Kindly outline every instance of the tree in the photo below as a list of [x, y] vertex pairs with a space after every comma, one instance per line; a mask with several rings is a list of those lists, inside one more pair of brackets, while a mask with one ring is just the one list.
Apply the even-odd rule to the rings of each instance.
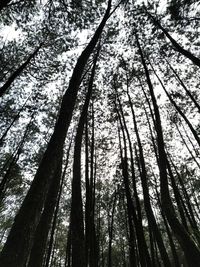
[[1, 243], [0, 266], [57, 267], [125, 267], [198, 266], [200, 257], [200, 208], [199, 201], [200, 185], [199, 181], [200, 171], [199, 137], [200, 131], [198, 60], [199, 34], [198, 35], [200, 6], [194, 1], [169, 0], [164, 5], [162, 1], [153, 1], [146, 4], [129, 0], [74, 0], [22, 1], [1, 1], [0, 8], [1, 15], [0, 22], [0, 95], [0, 216], [0, 239]]
[[24, 265], [28, 258], [33, 240], [32, 239], [40, 218], [41, 211], [43, 207], [50, 184], [54, 177], [59, 173], [62, 166], [62, 162], [63, 146], [66, 134], [70, 123], [78, 89], [80, 84], [85, 65], [97, 42], [100, 36], [106, 22], [109, 17], [111, 6], [111, 1], [109, 1], [107, 10], [102, 20], [93, 37], [82, 53], [78, 60], [73, 72], [68, 89], [63, 97], [59, 115], [54, 131], [39, 167], [31, 186], [31, 187], [18, 213], [0, 257], [0, 265], [10, 265], [10, 266], [18, 264], [19, 267]]

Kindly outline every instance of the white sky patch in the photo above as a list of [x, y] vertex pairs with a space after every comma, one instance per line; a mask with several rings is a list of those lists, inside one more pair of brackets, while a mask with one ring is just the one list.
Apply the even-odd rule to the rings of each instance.
[[3, 42], [6, 42], [21, 38], [23, 37], [23, 32], [18, 28], [17, 27], [15, 23], [12, 24], [8, 26], [9, 25], [7, 25], [1, 28], [0, 32], [0, 36], [3, 38]]

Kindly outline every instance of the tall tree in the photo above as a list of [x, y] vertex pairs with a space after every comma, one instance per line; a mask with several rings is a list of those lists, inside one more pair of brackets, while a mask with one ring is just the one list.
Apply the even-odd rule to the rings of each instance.
[[83, 134], [85, 123], [86, 122], [88, 109], [92, 92], [94, 78], [96, 66], [100, 47], [99, 45], [97, 53], [95, 57], [88, 86], [88, 89], [85, 101], [82, 110], [78, 125], [75, 139], [74, 156], [73, 170], [72, 189], [71, 219], [72, 241], [72, 267], [85, 267], [85, 241], [84, 230], [83, 213], [83, 209], [81, 189], [81, 150]]
[[44, 205], [48, 190], [51, 182], [59, 171], [58, 172], [59, 163], [61, 168], [62, 164], [63, 146], [72, 115], [82, 75], [87, 62], [91, 54], [97, 43], [105, 25], [105, 24], [109, 17], [111, 8], [111, 0], [109, 0], [106, 12], [100, 24], [89, 43], [83, 51], [78, 59], [71, 78], [68, 89], [63, 97], [59, 114], [53, 133], [33, 181], [24, 201], [16, 217], [16, 218], [0, 256], [0, 266], [16, 266], [16, 264], [20, 267], [24, 265], [28, 259], [33, 240], [33, 237], [40, 218], [41, 212]]
[[176, 214], [170, 197], [168, 181], [167, 172], [167, 161], [166, 157], [164, 141], [163, 136], [163, 132], [161, 124], [160, 114], [158, 106], [153, 89], [149, 74], [140, 44], [137, 35], [136, 37], [137, 43], [142, 62], [144, 68], [148, 86], [150, 92], [153, 105], [156, 122], [157, 143], [158, 147], [159, 160], [159, 164], [161, 191], [161, 196], [162, 206], [166, 215], [168, 221], [174, 233], [177, 237], [183, 249], [185, 256], [187, 260], [188, 266], [193, 266], [197, 265], [200, 259], [200, 252], [193, 240], [192, 240], [179, 221], [176, 216]]

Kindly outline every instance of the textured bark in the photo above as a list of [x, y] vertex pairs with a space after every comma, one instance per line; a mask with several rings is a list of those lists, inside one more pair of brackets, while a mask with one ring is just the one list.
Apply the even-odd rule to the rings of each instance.
[[22, 267], [24, 266], [28, 258], [32, 244], [35, 231], [40, 219], [41, 214], [50, 184], [54, 177], [59, 163], [61, 162], [63, 154], [63, 147], [65, 139], [71, 119], [82, 75], [88, 59], [96, 45], [102, 32], [106, 22], [110, 15], [111, 4], [111, 0], [109, 0], [106, 12], [100, 24], [89, 43], [83, 51], [78, 59], [69, 83], [69, 87], [63, 97], [59, 114], [54, 130], [43, 157], [30, 188], [25, 198], [17, 215], [1, 254], [0, 259], [0, 266], [3, 267], [16, 267], [14, 266]]

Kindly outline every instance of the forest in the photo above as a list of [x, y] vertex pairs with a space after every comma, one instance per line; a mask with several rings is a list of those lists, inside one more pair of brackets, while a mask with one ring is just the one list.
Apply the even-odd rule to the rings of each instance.
[[0, 0], [0, 267], [200, 267], [200, 98], [199, 94], [200, 84], [199, 72], [200, 64], [200, 1], [189, 0], [14, 0]]

